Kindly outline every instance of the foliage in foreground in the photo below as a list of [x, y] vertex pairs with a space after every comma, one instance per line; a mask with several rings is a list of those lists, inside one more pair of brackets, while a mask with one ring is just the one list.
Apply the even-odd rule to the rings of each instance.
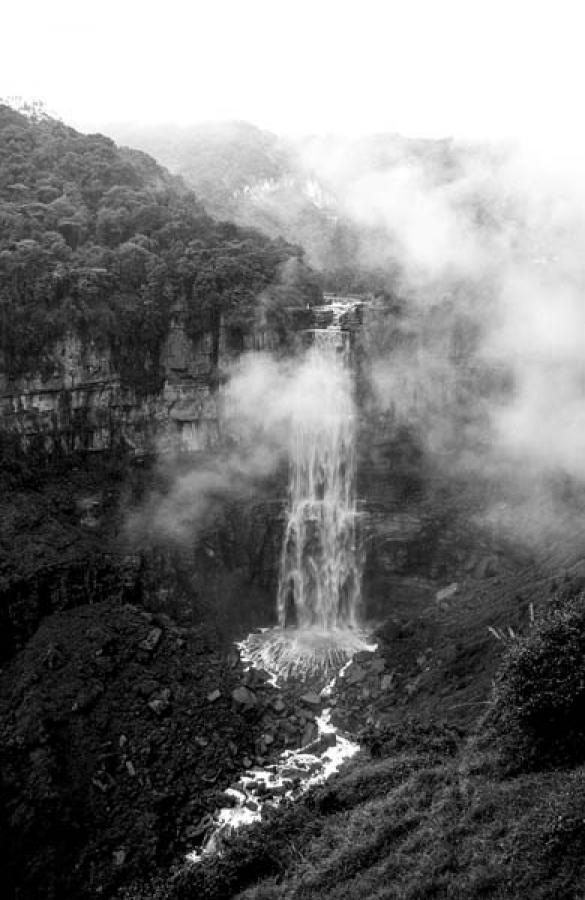
[[514, 640], [497, 676], [491, 712], [479, 721], [477, 734], [465, 736], [450, 726], [405, 719], [399, 731], [363, 734], [366, 751], [338, 776], [295, 805], [269, 813], [263, 822], [237, 833], [223, 855], [177, 873], [173, 882], [127, 892], [125, 900], [149, 897], [159, 900], [229, 900], [337, 900], [341, 895], [348, 900], [421, 900], [425, 898], [533, 898], [537, 900], [575, 900], [585, 893], [585, 809], [584, 722], [585, 596], [581, 594], [557, 599], [526, 636]]
[[510, 772], [523, 772], [555, 766], [581, 764], [585, 759], [585, 593], [570, 597], [558, 597], [526, 635], [516, 639], [509, 649], [496, 681], [493, 706], [489, 720], [494, 729], [506, 769]]
[[120, 895], [126, 900], [208, 900], [338, 900], [339, 896], [351, 900], [398, 900], [494, 898], [533, 898], [537, 900], [572, 900], [583, 895], [585, 884], [585, 770], [544, 775], [532, 774], [512, 779], [499, 779], [488, 758], [463, 747], [456, 759], [449, 757], [440, 764], [432, 764], [421, 745], [419, 752], [400, 753], [388, 758], [369, 760], [364, 756], [337, 779], [298, 804], [268, 815], [265, 822], [239, 832], [223, 856], [183, 870], [171, 882], [136, 886]]

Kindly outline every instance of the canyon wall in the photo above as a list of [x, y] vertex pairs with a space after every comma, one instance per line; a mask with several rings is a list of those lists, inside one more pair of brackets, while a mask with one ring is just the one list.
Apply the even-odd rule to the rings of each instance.
[[[34, 446], [48, 454], [121, 449], [136, 457], [156, 451], [204, 451], [216, 446], [220, 437], [220, 401], [216, 390], [218, 371], [236, 355], [222, 325], [218, 335], [206, 331], [195, 342], [187, 334], [183, 321], [184, 313], [180, 306], [174, 309], [170, 328], [156, 364], [162, 376], [160, 389], [155, 391], [125, 384], [113, 362], [111, 351], [71, 333], [52, 348], [53, 372], [12, 378], [0, 371], [0, 432], [14, 436], [24, 451]], [[278, 336], [268, 331], [258, 330], [240, 337], [239, 351], [276, 349]]]

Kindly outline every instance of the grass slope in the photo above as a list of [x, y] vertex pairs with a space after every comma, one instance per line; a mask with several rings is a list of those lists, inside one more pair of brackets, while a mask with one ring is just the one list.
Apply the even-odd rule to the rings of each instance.
[[[447, 661], [449, 692], [439, 667], [425, 666], [414, 691], [412, 673], [404, 678], [407, 698], [398, 696], [383, 725], [375, 724], [362, 733], [364, 749], [337, 777], [294, 806], [268, 813], [262, 823], [236, 834], [223, 856], [182, 871], [170, 882], [125, 894], [126, 900], [147, 896], [168, 900], [277, 900], [383, 900], [422, 900], [426, 898], [534, 898], [538, 900], [577, 900], [585, 895], [585, 740], [573, 729], [556, 740], [553, 732], [540, 754], [524, 754], [525, 743], [533, 739], [533, 706], [539, 704], [538, 728], [547, 729], [548, 706], [539, 700], [536, 667], [542, 667], [542, 697], [548, 698], [557, 678], [559, 694], [572, 690], [575, 700], [565, 697], [563, 702], [570, 710], [580, 701], [585, 659], [577, 654], [575, 633], [585, 634], [585, 605], [579, 597], [542, 599], [542, 612], [533, 628], [526, 625], [524, 635], [492, 644], [506, 651], [501, 664], [494, 658], [492, 672], [499, 666], [495, 692], [484, 653], [480, 666], [471, 654], [461, 672]], [[426, 607], [426, 633], [423, 615], [402, 633], [402, 649], [397, 634], [392, 634], [388, 650], [411, 658], [418, 639], [431, 633], [435, 649], [447, 644], [447, 634], [472, 648], [489, 615], [496, 616], [506, 589], [506, 578], [489, 588], [484, 584], [486, 603], [474, 620], [463, 598], [458, 609], [446, 614], [440, 628]], [[532, 680], [528, 694], [517, 689], [518, 672], [528, 671]], [[458, 694], [475, 698], [453, 715], [453, 697]], [[563, 660], [564, 633], [573, 638], [570, 660]], [[473, 691], [467, 687], [467, 675], [477, 676]], [[494, 620], [502, 628], [505, 606]], [[513, 685], [509, 692], [502, 690], [505, 678]], [[516, 765], [510, 766], [510, 754], [517, 753]], [[558, 742], [560, 756], [550, 754]]]

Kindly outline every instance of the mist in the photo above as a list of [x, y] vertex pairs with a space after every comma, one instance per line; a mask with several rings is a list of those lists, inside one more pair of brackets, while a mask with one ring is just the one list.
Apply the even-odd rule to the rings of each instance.
[[321, 355], [314, 347], [294, 357], [282, 358], [263, 352], [245, 354], [229, 369], [227, 381], [221, 392], [221, 424], [226, 450], [203, 454], [189, 461], [161, 451], [158, 455], [159, 474], [167, 485], [164, 490], [153, 491], [139, 510], [128, 518], [127, 531], [133, 537], [163, 537], [187, 543], [210, 523], [226, 501], [255, 495], [262, 487], [262, 482], [276, 474], [281, 466], [286, 465], [297, 434], [301, 431], [312, 434], [321, 434], [336, 424], [340, 416], [350, 415], [353, 403], [350, 373], [328, 356]]
[[[363, 339], [375, 406], [414, 432], [434, 465], [450, 475], [482, 479], [511, 506], [503, 515], [501, 502], [486, 509], [486, 518], [514, 531], [512, 508], [518, 511], [517, 535], [545, 530], [566, 508], [558, 502], [558, 484], [567, 478], [580, 485], [585, 479], [585, 327], [583, 241], [585, 234], [585, 170], [579, 153], [559, 136], [533, 144], [416, 140], [388, 134], [359, 139], [315, 136], [280, 145], [291, 169], [287, 176], [244, 194], [237, 210], [245, 219], [267, 209], [288, 235], [304, 244], [309, 261], [331, 273], [331, 238], [339, 224], [349, 229], [352, 242], [347, 264], [365, 272], [383, 272], [402, 313], [396, 318], [376, 302], [367, 313]], [[235, 494], [275, 472], [287, 457], [293, 421], [318, 417], [323, 405], [310, 399], [326, 395], [327, 377], [311, 369], [307, 356], [285, 361], [256, 353], [231, 371], [223, 396], [223, 422], [234, 449], [204, 470], [180, 475], [151, 520], [161, 530], [185, 535], [214, 509], [215, 498]], [[308, 203], [312, 211], [311, 225], [296, 232]], [[526, 528], [527, 517], [541, 519], [538, 528]], [[541, 512], [532, 512], [535, 496]]]
[[402, 143], [397, 137], [392, 155], [366, 157], [347, 145], [337, 153], [321, 152], [317, 141], [308, 148], [307, 164], [336, 196], [340, 211], [360, 232], [359, 256], [365, 267], [385, 266], [391, 257], [398, 267], [393, 290], [403, 303], [403, 316], [392, 320], [373, 312], [366, 338], [369, 372], [378, 408], [392, 413], [396, 422], [412, 428], [435, 465], [451, 474], [482, 478], [500, 498], [486, 505], [484, 520], [523, 541], [535, 542], [574, 530], [578, 489], [585, 481], [585, 268], [582, 251], [585, 228], [585, 169], [577, 153], [562, 148], [561, 140], [544, 145], [488, 145], [439, 142]]

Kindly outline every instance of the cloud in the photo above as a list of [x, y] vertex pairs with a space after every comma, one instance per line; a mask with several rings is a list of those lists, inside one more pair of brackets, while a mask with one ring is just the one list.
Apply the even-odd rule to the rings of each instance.
[[394, 153], [368, 160], [349, 153], [313, 155], [312, 165], [335, 190], [345, 214], [362, 230], [362, 257], [370, 266], [385, 265], [390, 255], [397, 264], [396, 295], [402, 302], [402, 315], [370, 309], [364, 338], [375, 405], [415, 431], [434, 464], [456, 474], [474, 476], [491, 486], [484, 523], [533, 542], [573, 532], [577, 514], [570, 498], [580, 498], [585, 476], [585, 171], [583, 159], [560, 141], [546, 145], [491, 147], [445, 143], [441, 152], [396, 139]]
[[353, 414], [350, 373], [337, 362], [335, 349], [322, 353], [314, 348], [295, 358], [279, 359], [264, 353], [246, 353], [232, 369], [221, 398], [224, 447], [204, 458], [176, 459], [161, 454], [159, 464], [166, 487], [152, 492], [140, 509], [128, 518], [128, 533], [134, 536], [166, 537], [176, 540], [190, 540], [214, 518], [226, 500], [249, 496], [259, 489], [264, 479], [274, 474], [291, 453], [300, 434], [327, 441]]

